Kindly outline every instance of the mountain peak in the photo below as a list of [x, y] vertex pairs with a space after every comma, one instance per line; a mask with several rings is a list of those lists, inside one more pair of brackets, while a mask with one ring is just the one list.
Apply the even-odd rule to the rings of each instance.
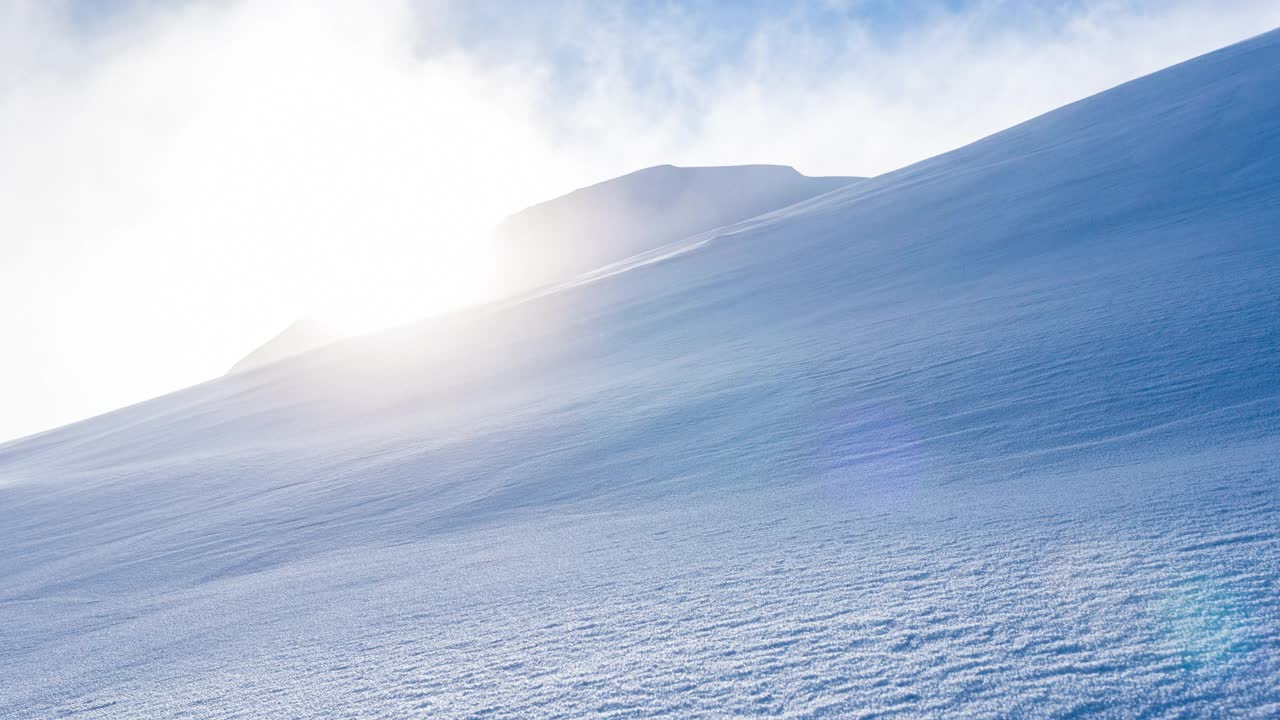
[[[498, 228], [499, 262], [511, 293], [565, 280], [679, 239], [782, 208], [862, 179], [851, 177], [807, 177], [787, 165], [754, 165], [682, 167], [666, 164], [645, 168], [595, 184], [539, 204], [507, 218]], [[301, 321], [289, 327], [236, 363], [229, 372], [240, 372], [274, 362], [338, 340], [337, 335]]]

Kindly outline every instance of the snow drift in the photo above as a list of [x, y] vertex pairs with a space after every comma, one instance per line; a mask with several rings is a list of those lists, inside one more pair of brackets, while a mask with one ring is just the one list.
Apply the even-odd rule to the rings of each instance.
[[671, 245], [661, 257], [529, 298], [325, 349], [0, 447], [1, 694], [10, 717], [722, 717], [1274, 716], [1280, 708], [1280, 482], [1280, 93], [1280, 32], [1274, 32], [1105, 92], [935, 159]]

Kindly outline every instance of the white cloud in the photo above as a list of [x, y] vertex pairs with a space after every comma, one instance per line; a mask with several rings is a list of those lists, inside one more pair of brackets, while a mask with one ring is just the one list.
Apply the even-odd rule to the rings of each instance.
[[642, 20], [592, 2], [564, 5], [552, 19], [527, 10], [501, 19], [486, 43], [459, 42], [460, 14], [447, 3], [198, 2], [184, 5], [142, 5], [88, 28], [67, 20], [67, 5], [0, 0], [0, 324], [8, 335], [0, 365], [0, 439], [51, 426], [212, 377], [305, 308], [379, 292], [383, 302], [422, 307], [458, 299], [457, 278], [482, 273], [486, 257], [473, 251], [484, 228], [504, 213], [575, 187], [651, 164], [786, 163], [812, 174], [874, 174], [935, 154], [1127, 79], [1268, 29], [1280, 22], [1274, 2], [1175, 2], [1154, 6], [1097, 0], [1064, 12], [1022, 13], [1017, 22], [997, 22], [1007, 4], [983, 3], [961, 13], [932, 13], [888, 38], [856, 24], [816, 28], [799, 15], [779, 15], [754, 27], [727, 63], [725, 30], [670, 6]]

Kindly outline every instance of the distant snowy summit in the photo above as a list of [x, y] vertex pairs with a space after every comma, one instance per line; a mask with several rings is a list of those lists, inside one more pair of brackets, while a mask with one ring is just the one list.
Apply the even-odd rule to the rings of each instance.
[[[531, 207], [506, 218], [495, 230], [501, 274], [508, 292], [514, 293], [569, 280], [577, 275], [696, 234], [778, 210], [864, 179], [844, 176], [809, 177], [786, 165], [756, 165], [693, 167], [662, 165], [643, 169], [584, 188]], [[227, 374], [250, 370], [341, 339], [307, 321], [298, 321], [236, 363]]]
[[808, 177], [788, 166], [764, 165], [685, 167], [663, 165], [647, 168], [576, 191], [517, 213], [504, 221], [497, 229], [498, 253], [509, 288], [521, 290], [564, 281], [580, 274], [693, 235], [777, 210], [859, 181], [854, 177]]

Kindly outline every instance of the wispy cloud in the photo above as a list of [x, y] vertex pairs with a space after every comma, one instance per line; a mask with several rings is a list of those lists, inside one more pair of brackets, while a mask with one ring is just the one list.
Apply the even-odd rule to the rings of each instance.
[[399, 2], [336, 3], [215, 1], [168, 4], [138, 1], [87, 15], [80, 4], [0, 0], [0, 251], [0, 321], [10, 333], [0, 365], [0, 438], [53, 425], [211, 377], [304, 309], [378, 295], [405, 315], [460, 296], [458, 278], [484, 275], [486, 257], [473, 251], [485, 228], [506, 212], [584, 184], [652, 164], [785, 163], [812, 174], [876, 174], [954, 147], [1079, 97], [1280, 24], [1274, 1], [1074, 2], [1033, 10], [1020, 3], [974, 1], [961, 9], [937, 10], [920, 1], [888, 22], [861, 3], [831, 1], [757, 12], [698, 11], [669, 4]]

